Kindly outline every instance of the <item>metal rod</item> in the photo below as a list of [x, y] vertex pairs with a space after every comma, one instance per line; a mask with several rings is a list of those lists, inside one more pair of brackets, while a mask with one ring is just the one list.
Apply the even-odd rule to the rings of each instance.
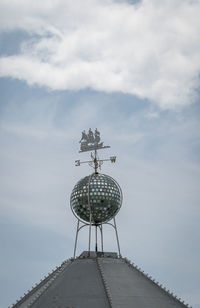
[[103, 248], [103, 225], [102, 223], [100, 228], [101, 236], [101, 247], [102, 253], [104, 253]]
[[119, 256], [120, 258], [121, 256], [119, 241], [117, 229], [115, 218], [116, 217], [113, 218], [114, 222], [116, 235], [118, 248]]
[[98, 168], [98, 164], [97, 155], [97, 151], [95, 148], [95, 153], [94, 162], [95, 174], [99, 173], [97, 172]]
[[88, 204], [90, 212], [90, 218], [89, 233], [89, 239], [88, 252], [88, 256], [90, 256], [90, 252], [91, 240], [91, 232], [92, 218], [92, 214], [90, 202], [90, 184], [91, 178], [93, 174], [91, 174], [89, 178], [88, 185]]
[[97, 243], [97, 224], [95, 227], [95, 248], [96, 254], [98, 250]]
[[74, 260], [75, 258], [76, 253], [77, 241], [78, 237], [79, 227], [80, 222], [78, 219], [77, 223], [77, 227], [75, 240], [74, 253]]
[[111, 223], [107, 222], [103, 223], [111, 226], [114, 228], [116, 227]]
[[89, 226], [89, 224], [86, 224], [82, 225], [80, 228], [79, 226], [78, 232], [83, 228], [87, 226]]
[[89, 232], [89, 239], [88, 252], [88, 256], [90, 256], [90, 252], [91, 240], [91, 212], [90, 214], [90, 219]]

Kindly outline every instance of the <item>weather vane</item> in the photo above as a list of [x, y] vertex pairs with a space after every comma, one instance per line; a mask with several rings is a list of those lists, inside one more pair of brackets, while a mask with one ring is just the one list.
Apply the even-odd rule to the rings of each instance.
[[82, 136], [80, 142], [79, 140], [80, 145], [80, 149], [79, 153], [90, 151], [94, 151], [95, 152], [91, 152], [91, 159], [93, 160], [88, 161], [84, 161], [76, 160], [75, 163], [76, 166], [79, 166], [84, 163], [88, 163], [95, 171], [95, 173], [98, 173], [98, 168], [101, 169], [101, 165], [102, 165], [104, 161], [111, 161], [111, 163], [115, 163], [116, 159], [116, 156], [112, 156], [108, 159], [102, 159], [104, 160], [99, 159], [97, 152], [97, 150], [109, 148], [111, 147], [102, 145], [104, 144], [100, 137], [100, 132], [99, 132], [96, 127], [94, 134], [90, 127], [88, 133], [85, 132], [85, 129], [82, 133]]

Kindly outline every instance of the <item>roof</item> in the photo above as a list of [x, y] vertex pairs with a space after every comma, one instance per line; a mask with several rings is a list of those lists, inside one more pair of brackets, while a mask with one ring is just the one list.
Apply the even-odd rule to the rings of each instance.
[[30, 291], [13, 306], [23, 308], [27, 307], [40, 308], [95, 308], [168, 308], [172, 307], [174, 308], [189, 307], [167, 291], [146, 275], [136, 266], [132, 264], [125, 258], [118, 258], [117, 253], [99, 253], [91, 252], [89, 257], [87, 252], [83, 252], [78, 258], [65, 261], [53, 272]]

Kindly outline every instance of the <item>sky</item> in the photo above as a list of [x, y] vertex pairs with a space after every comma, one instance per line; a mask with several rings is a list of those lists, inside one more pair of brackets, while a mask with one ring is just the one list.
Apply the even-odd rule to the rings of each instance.
[[[90, 153], [78, 154], [82, 130], [99, 128], [104, 145], [111, 145], [110, 149], [99, 152], [101, 159], [116, 155], [116, 164], [105, 162], [100, 171], [114, 177], [123, 189], [123, 205], [116, 218], [122, 255], [136, 264], [194, 308], [200, 308], [200, 204], [200, 191], [199, 187], [200, 173], [200, 85], [199, 81], [200, 65], [200, 0], [126, 0], [87, 0], [83, 1], [53, 0], [36, 1], [24, 0], [0, 0], [0, 6], [0, 205], [1, 209], [0, 224], [1, 265], [0, 270], [0, 308], [8, 307], [54, 268], [73, 255], [76, 221], [70, 209], [70, 194], [75, 184], [82, 178], [93, 171], [87, 164], [75, 168], [74, 160], [87, 160]], [[113, 231], [105, 227], [105, 251], [116, 251], [117, 247]], [[88, 233], [84, 230], [79, 236], [77, 255], [87, 249]]]

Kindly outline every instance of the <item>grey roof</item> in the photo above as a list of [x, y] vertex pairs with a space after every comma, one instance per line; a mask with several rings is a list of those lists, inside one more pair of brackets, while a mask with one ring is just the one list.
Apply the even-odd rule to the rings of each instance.
[[13, 306], [23, 308], [27, 307], [40, 308], [118, 308], [182, 308], [188, 306], [160, 286], [135, 266], [130, 263], [126, 258], [118, 258], [116, 253], [98, 253], [92, 252], [89, 257], [87, 252], [83, 252], [78, 258], [65, 261], [59, 267], [40, 283], [30, 291]]

